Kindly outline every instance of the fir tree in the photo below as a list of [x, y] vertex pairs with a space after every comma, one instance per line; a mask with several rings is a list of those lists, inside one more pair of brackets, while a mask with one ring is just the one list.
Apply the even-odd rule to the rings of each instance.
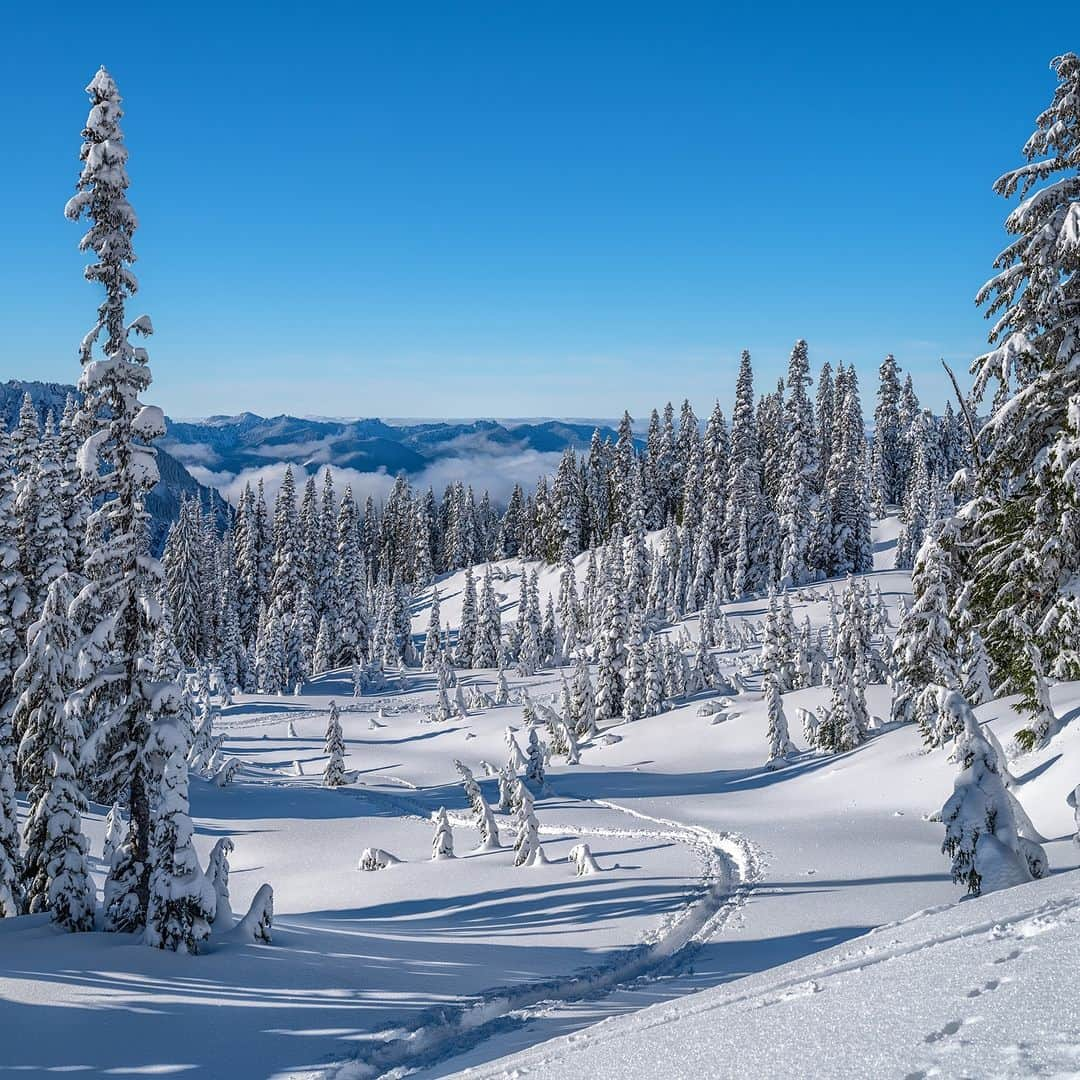
[[796, 750], [789, 737], [788, 724], [784, 711], [777, 677], [772, 671], [766, 671], [763, 681], [763, 690], [768, 721], [769, 756], [766, 767], [773, 768], [782, 762]]
[[324, 786], [329, 787], [341, 786], [347, 783], [344, 768], [345, 743], [336, 702], [330, 701], [328, 723], [325, 738], [324, 753], [329, 756], [324, 772]]
[[188, 807], [188, 771], [185, 759], [187, 747], [181, 724], [160, 721], [155, 724], [149, 749], [159, 777], [153, 817], [152, 862], [145, 939], [150, 947], [196, 954], [209, 934], [216, 912], [216, 890], [203, 874], [192, 842], [193, 828]]
[[[78, 456], [90, 497], [98, 500], [87, 526], [102, 538], [100, 546], [88, 554], [85, 572], [88, 582], [75, 603], [79, 620], [91, 629], [82, 644], [79, 667], [82, 679], [70, 703], [91, 735], [85, 751], [94, 768], [98, 797], [110, 801], [122, 792], [130, 808], [130, 832], [121, 857], [114, 858], [107, 882], [107, 926], [128, 931], [144, 924], [149, 897], [151, 867], [157, 868], [151, 842], [150, 797], [152, 787], [146, 750], [153, 725], [180, 699], [175, 690], [152, 683], [147, 673], [158, 611], [143, 598], [161, 591], [161, 567], [149, 554], [145, 498], [160, 478], [151, 441], [164, 432], [163, 412], [138, 400], [151, 382], [147, 351], [130, 343], [130, 334], [149, 335], [153, 330], [148, 316], [126, 323], [125, 302], [138, 286], [129, 266], [135, 259], [131, 240], [138, 221], [127, 199], [127, 152], [120, 126], [121, 100], [113, 78], [102, 67], [86, 89], [92, 102], [81, 153], [83, 165], [76, 192], [64, 211], [70, 219], [89, 218], [90, 226], [79, 246], [97, 258], [84, 272], [88, 280], [102, 284], [106, 294], [96, 322], [81, 344], [83, 406], [77, 421], [88, 433]], [[94, 347], [104, 334], [103, 358], [94, 357]]]
[[971, 896], [1021, 883], [1031, 878], [1028, 856], [1032, 842], [1021, 842], [996, 751], [986, 740], [969, 706], [957, 690], [941, 689], [938, 710], [958, 732], [956, 758], [961, 770], [954, 783], [954, 791], [940, 814], [947, 833], [941, 850], [952, 860], [952, 881], [965, 885]]
[[432, 847], [432, 859], [437, 861], [455, 858], [454, 851], [453, 834], [445, 808], [441, 808], [433, 815], [434, 833]]

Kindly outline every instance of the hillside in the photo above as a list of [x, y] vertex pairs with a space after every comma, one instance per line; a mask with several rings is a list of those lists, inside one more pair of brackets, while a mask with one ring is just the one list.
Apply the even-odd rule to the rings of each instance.
[[[882, 729], [849, 754], [825, 756], [806, 750], [794, 711], [824, 698], [821, 687], [784, 695], [798, 753], [783, 769], [766, 770], [766, 717], [755, 677], [742, 694], [703, 692], [659, 715], [629, 724], [606, 722], [574, 766], [555, 758], [535, 804], [548, 865], [514, 868], [512, 818], [499, 814], [502, 850], [474, 851], [477, 836], [453, 761], [458, 757], [474, 771], [490, 804], [499, 799], [484, 762], [502, 763], [508, 726], [525, 742], [521, 704], [470, 709], [468, 716], [431, 724], [422, 710], [436, 699], [432, 676], [411, 671], [405, 683], [353, 700], [347, 671], [318, 677], [300, 697], [243, 696], [221, 713], [224, 751], [241, 762], [237, 780], [224, 790], [193, 777], [191, 799], [201, 857], [222, 834], [235, 837], [231, 905], [241, 912], [264, 879], [274, 883], [276, 911], [272, 948], [213, 939], [195, 974], [185, 959], [95, 934], [65, 936], [32, 917], [5, 925], [0, 980], [0, 1025], [29, 1035], [10, 1055], [19, 1069], [174, 1070], [210, 1077], [227, 1053], [232, 1077], [443, 1076], [468, 1067], [487, 1075], [635, 1075], [638, 1067], [672, 1076], [777, 1074], [824, 1039], [836, 1047], [836, 1075], [859, 1075], [859, 1055], [893, 1029], [898, 1034], [881, 1070], [962, 1072], [1013, 1045], [1015, 1063], [1062, 1062], [1071, 1044], [1059, 1003], [1021, 1040], [1020, 1019], [998, 1024], [996, 1010], [1017, 1006], [1010, 974], [1075, 954], [1075, 874], [962, 904], [941, 852], [942, 826], [931, 819], [950, 792], [955, 771], [946, 751], [925, 752], [915, 728]], [[1019, 797], [1042, 834], [1055, 875], [1080, 863], [1066, 797], [1080, 772], [1080, 728], [1067, 727], [1046, 750], [1015, 761]], [[323, 738], [331, 699], [341, 705], [351, 783], [337, 791], [322, 788]], [[451, 813], [457, 859], [432, 862], [430, 815], [442, 805]], [[507, 673], [511, 689], [544, 703], [562, 684], [558, 668], [527, 677]], [[832, 581], [795, 593], [795, 617], [823, 621]], [[1021, 721], [1005, 701], [978, 710], [1006, 747]], [[910, 586], [906, 573], [874, 571], [891, 616]], [[357, 871], [359, 853], [370, 845], [385, 848], [403, 861], [377, 874]], [[567, 854], [581, 840], [590, 844], [602, 872], [575, 878]], [[511, 620], [522, 563], [500, 563], [505, 622]], [[760, 600], [726, 606], [731, 622], [755, 626], [764, 614]], [[1080, 705], [1080, 684], [1059, 684], [1054, 705], [1067, 716]], [[124, 1010], [131, 1018], [121, 1042], [100, 1021], [101, 1009]], [[462, 574], [438, 583], [452, 627]], [[104, 807], [93, 806], [84, 826], [100, 855]], [[49, 1008], [64, 1005], [66, 1040], [48, 1039]], [[462, 687], [494, 689], [494, 671], [462, 671]], [[886, 715], [888, 688], [871, 686], [870, 711]], [[886, 520], [875, 534], [885, 552], [896, 526]], [[716, 651], [722, 670], [731, 673], [739, 653]], [[414, 631], [427, 623], [423, 597], [414, 609]], [[696, 636], [696, 619], [671, 631]], [[705, 702], [721, 703], [714, 716], [698, 712]], [[938, 913], [892, 926], [929, 907]]]

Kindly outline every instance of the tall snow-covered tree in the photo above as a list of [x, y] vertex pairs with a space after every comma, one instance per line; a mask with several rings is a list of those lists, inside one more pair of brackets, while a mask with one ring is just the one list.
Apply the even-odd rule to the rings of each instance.
[[813, 527], [818, 504], [816, 486], [818, 465], [816, 457], [816, 438], [813, 409], [808, 391], [811, 380], [806, 340], [799, 340], [794, 346], [789, 363], [783, 419], [783, 470], [777, 503], [781, 538], [780, 585], [786, 587], [802, 585], [816, 577], [811, 565], [813, 549]]
[[[1080, 567], [1077, 515], [1080, 445], [1080, 56], [1067, 52], [1051, 62], [1058, 81], [1052, 102], [1037, 118], [1035, 130], [1024, 147], [1025, 163], [999, 177], [994, 188], [1004, 198], [1021, 197], [1004, 224], [1010, 240], [995, 262], [996, 272], [976, 296], [993, 320], [989, 352], [973, 361], [975, 403], [994, 387], [990, 416], [978, 433], [979, 464], [974, 502], [963, 511], [965, 548], [972, 553], [965, 575], [976, 583], [971, 601], [1003, 691], [1023, 693], [1027, 707], [1037, 709], [1032, 653], [1025, 647], [1023, 626], [1039, 631], [1065, 583]], [[1051, 650], [1044, 659], [1050, 667], [1056, 658]]]
[[157, 762], [158, 788], [154, 804], [150, 884], [145, 936], [146, 945], [166, 950], [196, 954], [208, 936], [216, 914], [217, 893], [214, 886], [204, 875], [192, 842], [193, 832], [188, 799], [187, 739], [180, 723], [159, 722], [154, 725], [150, 745], [151, 758]]
[[[70, 704], [91, 734], [84, 751], [92, 765], [98, 797], [110, 802], [123, 794], [130, 809], [130, 831], [121, 856], [114, 857], [106, 885], [106, 925], [128, 931], [145, 923], [152, 866], [150, 805], [152, 781], [146, 750], [152, 729], [179, 700], [179, 695], [149, 679], [149, 661], [159, 610], [145, 598], [161, 594], [161, 567], [149, 552], [146, 496], [160, 478], [151, 441], [165, 431], [162, 411], [138, 400], [151, 382], [147, 351], [131, 343], [131, 335], [150, 335], [153, 326], [146, 315], [127, 323], [125, 307], [138, 285], [130, 267], [135, 258], [131, 240], [138, 221], [128, 201], [127, 147], [120, 127], [121, 99], [112, 77], [102, 67], [87, 88], [92, 106], [83, 132], [82, 167], [75, 194], [64, 210], [70, 219], [88, 218], [90, 225], [79, 246], [96, 258], [84, 271], [88, 280], [100, 284], [106, 293], [96, 321], [81, 344], [83, 406], [77, 421], [88, 433], [78, 455], [89, 496], [98, 501], [87, 525], [102, 539], [88, 555], [85, 572], [88, 582], [75, 602], [76, 616], [89, 631], [82, 640], [79, 662], [81, 680]], [[100, 357], [94, 348], [103, 339]]]
[[345, 744], [337, 704], [332, 701], [329, 706], [329, 713], [323, 753], [329, 756], [324, 771], [324, 786], [329, 787], [337, 787], [346, 784], [344, 765]]

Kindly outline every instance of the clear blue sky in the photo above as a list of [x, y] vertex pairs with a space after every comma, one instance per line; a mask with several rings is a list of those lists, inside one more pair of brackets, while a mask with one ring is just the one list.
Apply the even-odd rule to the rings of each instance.
[[5, 219], [3, 376], [74, 380], [77, 342], [92, 320], [98, 293], [82, 281], [77, 228], [61, 215], [75, 178], [87, 80], [102, 62], [112, 71], [124, 95], [142, 291], [136, 305], [154, 318], [152, 399], [177, 416], [243, 410], [341, 415], [611, 415], [689, 396], [703, 413], [716, 395], [729, 402], [739, 349], [754, 351], [759, 390], [781, 373], [794, 338], [807, 337], [814, 361], [855, 361], [868, 392], [881, 355], [893, 350], [929, 404], [944, 402], [940, 354], [964, 367], [986, 336], [972, 298], [1000, 247], [1006, 206], [989, 187], [1013, 163], [1053, 87], [1050, 56], [1080, 46], [1075, 6], [1041, 3], [1037, 19], [991, 5], [443, 3], [120, 5], [99, 18], [93, 3], [28, 5], [5, 16], [8, 150], [0, 184]]

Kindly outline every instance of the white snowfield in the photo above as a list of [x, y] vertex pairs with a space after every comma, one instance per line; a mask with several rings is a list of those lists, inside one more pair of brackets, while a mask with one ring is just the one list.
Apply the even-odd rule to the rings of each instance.
[[1080, 873], [1074, 871], [938, 910], [930, 909], [823, 952], [681, 1000], [594, 1025], [584, 1031], [461, 1074], [480, 1080], [497, 1077], [558, 1077], [562, 1080], [594, 1080], [598, 1077], [636, 1078], [774, 1077], [923, 1077], [1076, 1076], [1080, 1071], [1080, 1017], [1076, 997], [1076, 974], [1080, 967]]
[[[935, 815], [951, 791], [955, 769], [944, 750], [927, 755], [914, 728], [883, 730], [852, 753], [828, 758], [807, 752], [794, 711], [825, 700], [823, 688], [783, 695], [798, 753], [786, 767], [767, 771], [767, 721], [756, 675], [741, 695], [705, 692], [661, 715], [627, 724], [608, 721], [574, 767], [553, 759], [546, 788], [534, 792], [544, 864], [514, 867], [514, 819], [497, 813], [502, 848], [482, 852], [454, 760], [471, 768], [489, 804], [499, 802], [494, 770], [506, 762], [506, 727], [527, 743], [521, 705], [486, 708], [441, 723], [428, 722], [421, 710], [437, 698], [433, 676], [411, 671], [405, 687], [354, 700], [347, 671], [321, 676], [299, 697], [248, 697], [225, 709], [216, 727], [240, 767], [228, 787], [193, 779], [190, 800], [202, 859], [221, 835], [233, 837], [231, 908], [242, 913], [262, 881], [275, 886], [273, 945], [212, 939], [203, 956], [166, 954], [114, 934], [62, 934], [37, 916], [0, 921], [0, 1074], [183, 1075], [215, 1078], [445, 1076], [471, 1067], [481, 1075], [724, 1076], [1012, 1075], [1080, 1072], [1075, 1001], [1077, 875], [1070, 874], [959, 905]], [[1080, 863], [1067, 795], [1080, 780], [1080, 724], [1068, 724], [1046, 749], [1013, 761], [1017, 795], [1040, 832], [1056, 875]], [[323, 788], [323, 743], [331, 699], [340, 706], [348, 784]], [[507, 682], [544, 705], [562, 686], [558, 668]], [[1022, 721], [1005, 702], [978, 709], [1007, 748]], [[795, 619], [826, 620], [828, 582], [793, 598]], [[431, 860], [434, 812], [447, 809], [456, 857]], [[875, 571], [890, 613], [911, 585], [907, 573]], [[514, 619], [521, 564], [501, 563], [505, 622]], [[443, 618], [455, 624], [463, 573], [440, 582]], [[1065, 718], [1080, 710], [1080, 684], [1056, 685], [1054, 705]], [[380, 848], [401, 862], [370, 873], [357, 868], [364, 849]], [[578, 877], [569, 853], [587, 843], [600, 871]], [[733, 621], [760, 621], [766, 604], [754, 600], [727, 607]], [[84, 826], [100, 857], [106, 807], [94, 807]], [[462, 686], [494, 690], [494, 671], [462, 671]], [[888, 690], [870, 687], [870, 713], [888, 716]], [[931, 906], [943, 911], [872, 933]], [[878, 532], [881, 561], [889, 561], [891, 536]], [[420, 599], [413, 629], [427, 628], [426, 604]], [[558, 571], [543, 570], [540, 590], [554, 587]], [[717, 654], [727, 674], [739, 657]]]

